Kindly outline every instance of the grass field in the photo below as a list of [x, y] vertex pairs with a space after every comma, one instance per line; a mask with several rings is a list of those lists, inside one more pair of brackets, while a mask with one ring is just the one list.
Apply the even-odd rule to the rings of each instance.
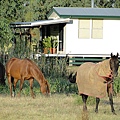
[[[81, 118], [85, 115], [82, 113], [82, 103], [81, 105], [76, 102], [78, 97], [77, 95], [71, 95], [73, 94], [68, 95], [62, 94], [52, 94], [51, 97], [47, 97], [40, 95], [42, 94], [37, 94], [35, 99], [34, 99], [30, 96], [23, 96], [23, 94], [20, 98], [16, 96], [15, 98], [12, 98], [8, 95], [0, 95], [0, 120], [84, 120]], [[94, 111], [95, 105], [88, 105], [88, 117], [89, 119], [90, 120], [120, 120], [120, 96], [116, 96], [118, 97], [114, 97], [114, 105], [117, 115], [114, 115], [111, 113], [110, 106], [108, 103], [108, 98], [101, 99], [101, 101], [99, 107], [99, 112], [97, 115]], [[89, 120], [87, 119], [83, 119], [85, 120]]]
[[[75, 94], [65, 93], [67, 94], [53, 93], [52, 92], [51, 97], [46, 97], [39, 94], [39, 90], [38, 86], [36, 85], [37, 87], [33, 89], [36, 93], [36, 97], [34, 100], [29, 94], [29, 85], [25, 84], [25, 86], [23, 90], [22, 89], [22, 93], [21, 97], [16, 96], [15, 98], [11, 98], [9, 94], [9, 88], [8, 91], [6, 87], [6, 92], [0, 93], [0, 120], [120, 120], [120, 93], [113, 97], [115, 110], [116, 110], [117, 115], [113, 115], [111, 112], [110, 106], [109, 104], [108, 97], [101, 99], [101, 101], [99, 107], [99, 112], [97, 115], [94, 111], [95, 107], [95, 104], [93, 100], [92, 99], [92, 103], [88, 102], [88, 113], [83, 113], [82, 110], [82, 101], [78, 98], [82, 98], [81, 97]], [[72, 66], [68, 68], [68, 71], [76, 71], [78, 67], [74, 67]], [[58, 81], [55, 82], [58, 84], [52, 84], [52, 88], [55, 87], [56, 89], [56, 85], [59, 85]], [[66, 83], [62, 81], [63, 83], [62, 85], [61, 83], [63, 89], [63, 85], [64, 84]], [[120, 75], [120, 68], [119, 70], [119, 77]], [[26, 86], [26, 90], [25, 88]]]

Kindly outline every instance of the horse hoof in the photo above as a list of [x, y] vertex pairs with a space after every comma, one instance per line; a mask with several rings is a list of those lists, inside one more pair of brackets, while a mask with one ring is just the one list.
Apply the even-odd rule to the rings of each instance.
[[36, 96], [32, 96], [32, 97], [34, 100]]
[[104, 114], [106, 114], [106, 111], [104, 111]]
[[83, 112], [86, 112], [87, 110], [87, 108], [83, 108]]
[[12, 97], [15, 97], [15, 93], [12, 93]]
[[98, 112], [99, 111], [95, 111], [96, 115]]
[[114, 110], [113, 115], [117, 115]]

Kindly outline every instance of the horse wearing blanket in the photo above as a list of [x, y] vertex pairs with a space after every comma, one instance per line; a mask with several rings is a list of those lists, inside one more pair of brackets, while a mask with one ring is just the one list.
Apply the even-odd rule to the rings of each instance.
[[107, 92], [108, 94], [111, 107], [111, 110], [113, 114], [116, 114], [114, 109], [113, 102], [113, 97], [112, 99], [113, 93], [113, 83], [114, 77], [116, 77], [118, 73], [119, 62], [118, 57], [119, 56], [118, 52], [116, 56], [111, 53], [111, 58], [103, 61], [96, 64], [97, 63], [88, 62], [84, 63], [78, 68], [77, 72], [74, 76], [71, 74], [70, 73], [69, 80], [70, 82], [74, 83], [76, 82], [77, 84], [79, 93], [82, 97], [82, 99], [84, 103], [83, 107], [83, 111], [86, 111], [87, 109], [86, 103], [88, 96], [91, 96], [96, 97], [96, 106], [95, 111], [97, 114], [98, 110], [98, 105], [100, 101], [100, 98], [105, 97]]

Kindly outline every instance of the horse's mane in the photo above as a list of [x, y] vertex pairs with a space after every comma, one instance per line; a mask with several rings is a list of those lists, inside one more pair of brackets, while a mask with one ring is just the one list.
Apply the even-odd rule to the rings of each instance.
[[35, 66], [40, 70], [40, 68], [34, 63], [36, 62], [34, 62], [28, 58], [25, 58], [23, 59], [28, 61]]

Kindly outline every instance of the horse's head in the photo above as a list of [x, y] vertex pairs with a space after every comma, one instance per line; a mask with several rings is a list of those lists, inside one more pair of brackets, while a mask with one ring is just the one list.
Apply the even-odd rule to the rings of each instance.
[[50, 88], [47, 80], [45, 80], [41, 85], [40, 89], [42, 93], [42, 94], [46, 95], [50, 95]]
[[117, 55], [113, 55], [111, 52], [110, 66], [110, 67], [112, 71], [113, 77], [116, 77], [118, 74], [119, 62], [118, 58], [119, 54], [117, 52]]

